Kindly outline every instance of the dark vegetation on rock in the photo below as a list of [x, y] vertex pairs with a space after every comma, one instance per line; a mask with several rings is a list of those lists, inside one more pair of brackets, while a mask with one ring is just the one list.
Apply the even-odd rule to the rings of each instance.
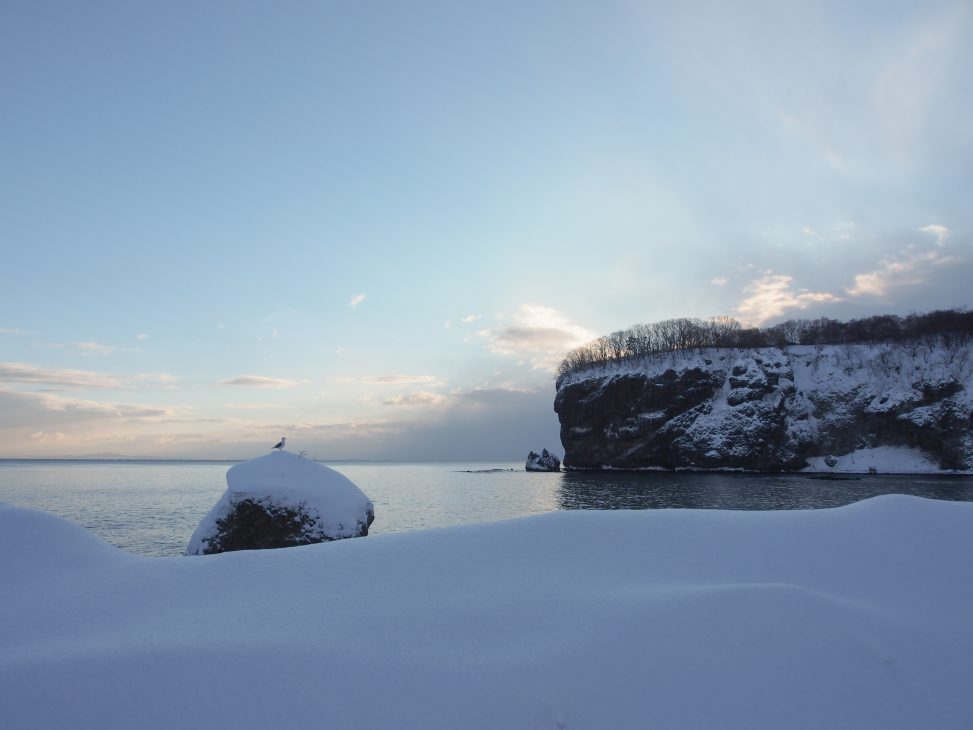
[[973, 311], [954, 309], [904, 316], [880, 315], [844, 322], [827, 318], [808, 320], [793, 319], [765, 328], [745, 328], [732, 317], [720, 316], [705, 320], [693, 318], [676, 318], [648, 324], [637, 324], [598, 338], [569, 352], [558, 369], [558, 381], [570, 374], [595, 366], [681, 350], [717, 348], [785, 347], [789, 345], [819, 345], [876, 342], [900, 342], [933, 337], [943, 340], [947, 346], [973, 340]]

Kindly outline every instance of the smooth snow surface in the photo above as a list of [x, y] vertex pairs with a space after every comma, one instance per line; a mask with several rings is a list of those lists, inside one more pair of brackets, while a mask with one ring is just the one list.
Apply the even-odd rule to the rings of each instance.
[[190, 539], [187, 554], [196, 555], [202, 550], [204, 541], [217, 532], [216, 521], [228, 515], [236, 503], [247, 498], [265, 499], [279, 506], [297, 507], [302, 505], [312, 514], [318, 514], [316, 522], [327, 536], [335, 539], [357, 536], [359, 523], [366, 522], [367, 514], [374, 509], [371, 501], [354, 483], [342, 474], [324, 465], [282, 449], [232, 466], [226, 474], [228, 488], [214, 507], [202, 520]]
[[63, 520], [21, 509], [0, 507], [0, 719], [5, 730], [325, 727], [446, 729], [467, 728], [808, 728], [970, 728], [973, 724], [973, 504], [887, 496], [832, 510], [771, 512], [661, 511], [561, 512], [486, 525], [379, 536], [302, 547], [187, 558], [139, 558], [120, 552]]

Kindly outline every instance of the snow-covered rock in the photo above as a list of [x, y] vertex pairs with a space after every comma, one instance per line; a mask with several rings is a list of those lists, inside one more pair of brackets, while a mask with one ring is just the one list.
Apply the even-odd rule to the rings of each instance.
[[228, 488], [213, 508], [203, 519], [193, 534], [186, 552], [190, 555], [218, 553], [237, 550], [288, 547], [367, 535], [374, 513], [372, 502], [353, 482], [335, 470], [287, 451], [278, 450], [231, 467], [226, 476]]
[[560, 470], [560, 462], [558, 458], [552, 454], [546, 449], [543, 449], [540, 455], [532, 451], [529, 452], [525, 466], [526, 471], [556, 472]]
[[797, 470], [883, 472], [973, 472], [973, 344], [913, 342], [682, 351], [570, 373], [559, 381], [554, 409], [559, 413], [566, 468]]

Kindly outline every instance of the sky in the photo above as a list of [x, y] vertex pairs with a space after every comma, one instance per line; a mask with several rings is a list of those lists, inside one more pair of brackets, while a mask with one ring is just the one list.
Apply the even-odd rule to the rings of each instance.
[[325, 460], [522, 460], [530, 449], [560, 452], [553, 369], [568, 350], [592, 338], [643, 321], [728, 314], [755, 326], [797, 317], [846, 318], [969, 306], [973, 256], [973, 9], [972, 2], [333, 2], [58, 2], [5, 0], [0, 9], [0, 458], [112, 455], [166, 458], [247, 458], [288, 436], [288, 447]]

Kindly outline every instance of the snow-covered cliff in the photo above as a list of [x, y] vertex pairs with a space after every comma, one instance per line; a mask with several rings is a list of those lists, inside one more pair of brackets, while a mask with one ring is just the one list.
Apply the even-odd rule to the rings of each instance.
[[970, 427], [973, 404], [973, 345], [926, 342], [682, 351], [570, 373], [559, 380], [555, 408], [559, 416], [566, 468], [787, 470], [908, 472], [973, 471], [973, 434]]

